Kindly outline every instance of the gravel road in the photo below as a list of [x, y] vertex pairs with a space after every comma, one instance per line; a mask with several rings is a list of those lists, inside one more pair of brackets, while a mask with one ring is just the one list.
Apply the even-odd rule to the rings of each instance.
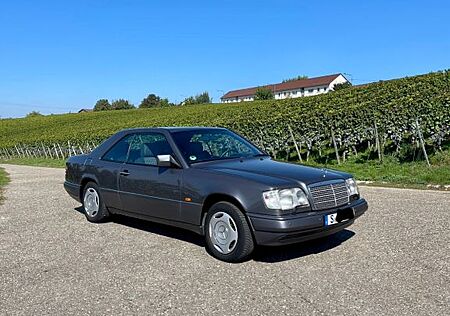
[[5, 199], [0, 207], [0, 314], [8, 315], [67, 314], [134, 314], [199, 315], [221, 314], [245, 315], [446, 315], [450, 306], [450, 192], [361, 187], [362, 194], [369, 201], [369, 211], [352, 226], [338, 234], [321, 240], [279, 248], [259, 248], [253, 259], [240, 265], [220, 262], [207, 254], [201, 238], [189, 232], [143, 221], [121, 218], [105, 224], [90, 224], [79, 211], [80, 205], [66, 194], [62, 186], [65, 170], [59, 169], [3, 165], [13, 181], [6, 187]]

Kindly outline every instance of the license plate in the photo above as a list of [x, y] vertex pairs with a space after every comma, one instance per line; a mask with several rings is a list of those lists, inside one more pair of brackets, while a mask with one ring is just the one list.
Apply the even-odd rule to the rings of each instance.
[[325, 215], [325, 226], [328, 226], [333, 225], [338, 223], [337, 218], [337, 213], [333, 213], [331, 214]]

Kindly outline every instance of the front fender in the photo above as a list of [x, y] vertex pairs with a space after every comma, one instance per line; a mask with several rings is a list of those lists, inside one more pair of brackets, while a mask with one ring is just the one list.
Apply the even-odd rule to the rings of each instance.
[[252, 181], [225, 174], [217, 174], [204, 170], [196, 170], [192, 168], [187, 170], [182, 176], [180, 218], [181, 220], [195, 225], [201, 225], [203, 209], [206, 199], [213, 194], [217, 196], [221, 195], [228, 196], [239, 203], [244, 213], [257, 211], [265, 208], [261, 197], [263, 190], [267, 188]]

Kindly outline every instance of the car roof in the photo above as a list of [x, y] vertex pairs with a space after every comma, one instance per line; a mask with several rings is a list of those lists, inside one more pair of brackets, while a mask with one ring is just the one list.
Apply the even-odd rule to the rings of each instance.
[[222, 130], [226, 128], [219, 127], [215, 127], [195, 126], [186, 126], [184, 127], [145, 127], [135, 128], [125, 129], [121, 131], [123, 132], [127, 132], [132, 131], [137, 132], [137, 131], [141, 132], [150, 131], [165, 130], [171, 132], [191, 131], [205, 129], [215, 129]]

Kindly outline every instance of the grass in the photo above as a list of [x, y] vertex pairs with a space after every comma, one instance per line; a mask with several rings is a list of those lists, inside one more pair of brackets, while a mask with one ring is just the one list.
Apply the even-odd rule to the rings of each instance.
[[420, 188], [424, 188], [429, 185], [434, 186], [441, 186], [450, 185], [450, 166], [433, 166], [430, 168], [424, 163], [405, 163], [401, 164], [393, 162], [385, 162], [381, 163], [375, 162], [371, 162], [363, 164], [352, 162], [347, 162], [341, 166], [333, 165], [331, 168], [351, 173], [355, 176], [356, 179], [364, 181], [370, 181], [377, 185], [381, 184], [386, 185], [386, 184], [398, 187]]
[[[340, 165], [335, 162], [327, 165], [327, 168], [344, 171], [353, 174], [357, 180], [370, 182], [367, 184], [396, 187], [426, 189], [426, 188], [437, 189], [449, 189], [450, 183], [450, 150], [433, 155], [430, 160], [432, 167], [428, 167], [425, 161], [405, 162], [400, 163], [398, 160], [391, 156], [384, 157], [383, 162], [358, 158], [353, 158], [348, 160]], [[313, 162], [308, 164], [314, 166], [324, 166]]]
[[9, 178], [6, 172], [3, 168], [0, 168], [0, 203], [3, 199], [3, 187], [9, 182]]
[[[424, 161], [406, 162], [401, 163], [392, 156], [386, 156], [382, 163], [375, 160], [367, 160], [363, 156], [357, 157], [353, 157], [340, 165], [335, 162], [332, 162], [326, 165], [311, 161], [305, 164], [317, 167], [325, 167], [352, 173], [357, 180], [368, 181], [370, 185], [397, 187], [405, 188], [432, 189], [445, 189], [445, 186], [450, 186], [450, 149], [434, 155], [430, 158], [432, 166], [428, 167]], [[0, 163], [4, 163], [35, 166], [64, 168], [65, 164], [65, 160], [61, 160], [41, 158], [19, 158], [8, 160], [0, 160]]]
[[5, 160], [0, 160], [0, 163], [22, 165], [36, 166], [43, 167], [64, 168], [65, 166], [65, 160], [61, 160], [46, 158], [15, 158], [11, 159]]

